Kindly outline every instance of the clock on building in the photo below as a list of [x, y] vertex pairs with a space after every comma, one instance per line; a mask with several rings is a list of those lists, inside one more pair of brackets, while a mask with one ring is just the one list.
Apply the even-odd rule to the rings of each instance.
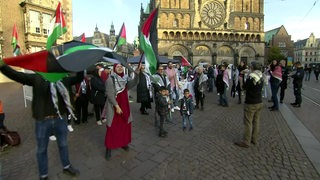
[[218, 27], [223, 24], [224, 21], [226, 17], [226, 14], [224, 6], [219, 2], [217, 1], [208, 1], [202, 6], [200, 15], [201, 17], [202, 22], [206, 25], [211, 28], [215, 28]]

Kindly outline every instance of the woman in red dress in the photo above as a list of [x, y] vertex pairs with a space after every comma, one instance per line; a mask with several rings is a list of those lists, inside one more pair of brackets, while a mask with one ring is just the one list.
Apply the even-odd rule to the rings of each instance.
[[134, 87], [138, 82], [138, 75], [140, 67], [135, 71], [135, 75], [133, 79], [124, 74], [124, 70], [122, 64], [114, 64], [113, 69], [113, 74], [107, 79], [106, 84], [106, 94], [107, 98], [105, 107], [107, 123], [107, 130], [105, 138], [106, 156], [106, 160], [110, 159], [111, 155], [111, 149], [122, 148], [127, 151], [129, 151], [129, 147], [128, 144], [131, 143], [131, 132], [132, 124], [131, 126], [132, 118], [130, 113], [130, 109], [128, 95], [128, 90]]

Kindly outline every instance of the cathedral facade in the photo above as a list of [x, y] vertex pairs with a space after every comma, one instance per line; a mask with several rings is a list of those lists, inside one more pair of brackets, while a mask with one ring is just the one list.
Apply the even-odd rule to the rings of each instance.
[[264, 64], [264, 9], [263, 11], [264, 0], [151, 0], [149, 7], [150, 11], [158, 5], [157, 40], [158, 50], [158, 54], [162, 56], [166, 56], [170, 58], [178, 58], [183, 56], [189, 60], [194, 65], [201, 63], [220, 64], [224, 62], [231, 64], [238, 64], [242, 59], [248, 63], [252, 61], [259, 61]]

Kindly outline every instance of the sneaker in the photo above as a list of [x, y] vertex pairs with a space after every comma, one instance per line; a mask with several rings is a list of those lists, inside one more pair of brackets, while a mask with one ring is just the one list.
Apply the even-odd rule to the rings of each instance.
[[40, 176], [40, 180], [48, 180], [48, 175], [42, 175], [44, 176]]
[[105, 118], [101, 120], [102, 123], [106, 123], [107, 121]]
[[56, 137], [53, 135], [48, 138], [52, 141], [56, 141]]
[[186, 129], [186, 127], [183, 127], [183, 131], [187, 130]]
[[175, 106], [174, 109], [179, 111], [181, 109], [177, 106]]
[[99, 120], [98, 122], [97, 120], [97, 125], [101, 126], [102, 124], [101, 120]]
[[172, 108], [171, 110], [172, 114], [174, 112], [174, 108]]
[[76, 176], [80, 174], [79, 170], [78, 170], [74, 168], [73, 169], [73, 165], [72, 167], [70, 164], [68, 168], [64, 168], [63, 171], [64, 174], [67, 174], [71, 176]]
[[69, 131], [69, 132], [73, 132], [74, 130], [72, 126], [73, 125], [68, 125], [67, 127]]

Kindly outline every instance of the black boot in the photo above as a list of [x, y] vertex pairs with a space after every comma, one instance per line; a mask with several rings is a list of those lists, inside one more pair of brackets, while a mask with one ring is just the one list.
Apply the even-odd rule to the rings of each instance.
[[111, 149], [108, 149], [107, 147], [106, 151], [106, 155], [105, 156], [106, 160], [110, 160], [111, 156]]

